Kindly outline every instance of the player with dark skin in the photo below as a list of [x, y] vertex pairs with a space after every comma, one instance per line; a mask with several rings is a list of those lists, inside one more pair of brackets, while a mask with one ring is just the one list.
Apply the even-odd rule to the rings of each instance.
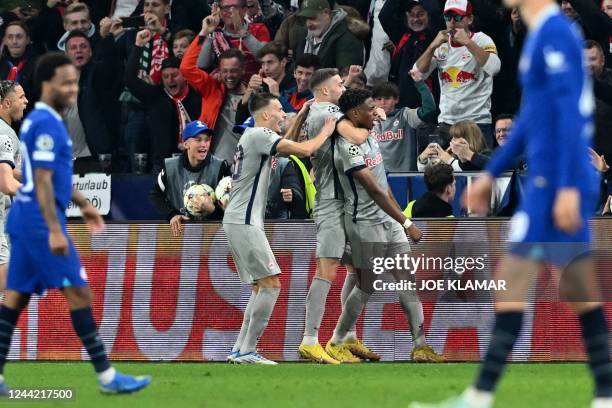
[[[381, 189], [374, 177], [367, 167], [352, 173], [354, 177], [366, 190], [379, 207], [395, 220], [401, 224], [405, 223], [407, 218], [403, 213], [390, 188], [386, 192]], [[374, 126], [374, 122], [378, 117], [377, 108], [374, 102], [373, 98], [368, 98], [363, 104], [347, 113], [347, 117], [353, 124], [357, 128], [366, 129], [370, 130]], [[421, 239], [422, 233], [416, 225], [412, 224], [406, 231], [408, 236], [416, 243]]]
[[[49, 245], [53, 254], [58, 255], [67, 255], [69, 247], [67, 238], [60, 225], [56, 211], [55, 196], [52, 183], [53, 170], [38, 168], [34, 172], [36, 194], [40, 208], [49, 229]], [[72, 65], [65, 65], [57, 68], [55, 76], [49, 81], [43, 82], [42, 89], [41, 101], [50, 106], [58, 112], [64, 111], [67, 107], [76, 103], [78, 92], [78, 78], [76, 68]], [[71, 199], [80, 207], [83, 218], [87, 223], [91, 233], [97, 233], [104, 230], [104, 221], [97, 211], [85, 198], [80, 192], [73, 190]], [[66, 287], [61, 289], [72, 311], [91, 306], [91, 292], [89, 287]], [[31, 294], [25, 294], [6, 289], [4, 304], [14, 310], [21, 310], [27, 306]]]
[[60, 212], [67, 207], [69, 199], [78, 205], [91, 233], [101, 232], [104, 228], [104, 221], [98, 212], [84, 197], [72, 187], [72, 144], [65, 126], [59, 113], [76, 104], [78, 92], [78, 71], [65, 54], [52, 51], [39, 59], [35, 75], [40, 84], [41, 94], [40, 102], [23, 123], [21, 131], [21, 150], [23, 157], [23, 185], [17, 193], [17, 198], [7, 221], [7, 230], [11, 239], [11, 255], [4, 301], [0, 309], [0, 337], [5, 339], [0, 345], [0, 396], [9, 394], [10, 390], [4, 380], [4, 370], [12, 337], [22, 311], [28, 304], [32, 293], [42, 294], [47, 289], [57, 288], [61, 291], [69, 306], [72, 327], [86, 350], [96, 374], [101, 392], [109, 394], [137, 392], [150, 384], [151, 378], [147, 376], [132, 376], [120, 373], [110, 363], [104, 345], [100, 337], [91, 306], [92, 295], [88, 285], [86, 272], [80, 262], [76, 249], [67, 234], [65, 217]]

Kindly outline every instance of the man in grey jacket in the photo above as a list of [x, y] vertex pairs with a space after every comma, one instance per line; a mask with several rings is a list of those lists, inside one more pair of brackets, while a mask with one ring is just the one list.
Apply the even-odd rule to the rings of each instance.
[[332, 10], [327, 0], [304, 0], [299, 16], [304, 17], [306, 21], [306, 27], [296, 26], [290, 34], [290, 42], [294, 60], [304, 53], [311, 53], [319, 56], [322, 68], [335, 68], [340, 69], [354, 65], [363, 65], [364, 59], [364, 49], [363, 42], [359, 39], [349, 30], [346, 19], [347, 13], [342, 9]]

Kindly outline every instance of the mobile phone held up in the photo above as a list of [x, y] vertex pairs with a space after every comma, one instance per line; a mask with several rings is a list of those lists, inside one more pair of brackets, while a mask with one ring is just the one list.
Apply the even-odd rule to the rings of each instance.
[[140, 15], [142, 16], [126, 17], [122, 18], [122, 26], [127, 29], [129, 28], [138, 29], [145, 27], [145, 21], [144, 16]]

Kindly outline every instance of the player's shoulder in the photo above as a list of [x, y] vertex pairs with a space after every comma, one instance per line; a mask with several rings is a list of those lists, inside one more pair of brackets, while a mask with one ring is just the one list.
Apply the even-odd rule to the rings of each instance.
[[27, 134], [34, 130], [41, 131], [55, 132], [62, 129], [63, 125], [62, 118], [57, 113], [53, 112], [46, 108], [40, 107], [37, 103], [37, 106], [24, 120], [21, 127], [21, 134]]
[[247, 128], [243, 134], [243, 138], [245, 142], [251, 144], [255, 144], [262, 139], [275, 138], [280, 138], [280, 135], [274, 131], [268, 128], [262, 127], [253, 127], [251, 128]]
[[328, 102], [316, 102], [311, 106], [311, 110], [313, 113], [313, 115], [319, 115], [323, 116], [334, 115], [340, 112], [340, 108], [336, 105], [332, 103]]
[[551, 43], [562, 44], [570, 39], [574, 41], [580, 37], [580, 34], [576, 32], [576, 29], [568, 18], [560, 12], [552, 14], [543, 22], [538, 31], [538, 39], [543, 43]]
[[7, 139], [11, 140], [15, 138], [16, 138], [16, 134], [12, 127], [2, 120], [0, 120], [0, 139], [4, 140]]
[[343, 153], [345, 153], [351, 156], [357, 155], [361, 153], [361, 149], [360, 146], [351, 142], [345, 138], [338, 135], [337, 140], [337, 145], [339, 150]]

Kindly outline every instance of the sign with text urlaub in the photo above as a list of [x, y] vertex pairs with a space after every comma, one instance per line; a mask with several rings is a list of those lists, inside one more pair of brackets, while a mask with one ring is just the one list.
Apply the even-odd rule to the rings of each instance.
[[[111, 194], [111, 176], [103, 173], [92, 173], [81, 176], [76, 174], [72, 176], [73, 188], [83, 194], [87, 201], [91, 203], [98, 211], [102, 215], [106, 215], [110, 212]], [[65, 213], [67, 217], [80, 217], [81, 213], [79, 207], [71, 200]]]

